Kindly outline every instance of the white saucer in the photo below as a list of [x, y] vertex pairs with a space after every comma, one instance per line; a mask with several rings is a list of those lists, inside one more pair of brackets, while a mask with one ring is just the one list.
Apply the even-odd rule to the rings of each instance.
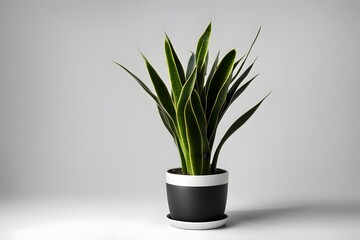
[[187, 222], [183, 221], [175, 220], [171, 218], [170, 214], [168, 214], [167, 217], [167, 219], [170, 225], [177, 228], [193, 230], [201, 230], [212, 229], [217, 228], [223, 226], [227, 221], [228, 217], [225, 213], [224, 216], [220, 219], [215, 221], [199, 222]]

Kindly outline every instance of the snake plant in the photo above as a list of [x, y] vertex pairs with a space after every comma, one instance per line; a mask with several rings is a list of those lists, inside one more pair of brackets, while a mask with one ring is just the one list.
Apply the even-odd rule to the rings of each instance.
[[249, 74], [255, 61], [242, 71], [245, 63], [261, 29], [257, 32], [256, 36], [247, 53], [236, 61], [236, 49], [230, 50], [219, 63], [219, 52], [207, 74], [209, 54], [208, 50], [211, 31], [211, 22], [197, 42], [196, 53], [191, 53], [186, 69], [182, 65], [168, 36], [165, 33], [165, 53], [171, 86], [170, 93], [162, 79], [144, 55], [143, 56], [149, 75], [155, 90], [155, 94], [134, 74], [121, 64], [114, 62], [130, 74], [151, 97], [155, 102], [162, 121], [174, 140], [180, 156], [183, 174], [198, 175], [215, 174], [219, 153], [226, 140], [252, 116], [266, 97], [238, 118], [230, 127], [220, 141], [216, 148], [214, 148], [214, 141], [219, 123], [229, 107], [243, 92], [257, 76], [256, 75], [246, 82], [242, 84]]

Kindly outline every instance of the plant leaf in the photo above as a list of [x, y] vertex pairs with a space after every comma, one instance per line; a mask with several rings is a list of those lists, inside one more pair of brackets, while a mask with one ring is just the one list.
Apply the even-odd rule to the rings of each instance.
[[222, 60], [219, 65], [215, 72], [215, 73], [212, 79], [210, 80], [208, 93], [206, 99], [207, 100], [206, 105], [206, 115], [208, 120], [209, 118], [212, 110], [221, 88], [226, 84], [229, 77], [230, 76], [236, 54], [236, 50], [231, 50]]
[[199, 70], [201, 70], [205, 62], [206, 57], [208, 50], [209, 41], [211, 33], [211, 21], [210, 23], [203, 34], [202, 35], [199, 39], [196, 50], [196, 59], [197, 65]]
[[196, 79], [196, 66], [190, 77], [185, 84], [182, 89], [176, 109], [176, 114], [179, 133], [180, 143], [184, 153], [185, 159], [189, 159], [188, 153], [188, 149], [186, 133], [185, 116], [184, 117], [185, 111], [185, 107], [187, 102], [191, 95], [192, 90], [193, 91]]
[[125, 67], [119, 63], [118, 63], [114, 61], [113, 62], [122, 68], [132, 76], [146, 92], [158, 103], [158, 100], [155, 94], [153, 94], [151, 90], [147, 87], [145, 83], [141, 80], [134, 74]]
[[251, 70], [256, 60], [256, 58], [253, 63], [248, 67], [240, 77], [236, 80], [235, 81], [228, 92], [227, 101], [229, 101], [231, 99], [238, 87], [246, 77], [247, 77]]
[[187, 65], [186, 78], [186, 80], [189, 79], [190, 76], [196, 66], [196, 57], [194, 53], [192, 52]]
[[176, 134], [172, 128], [170, 124], [169, 119], [167, 117], [160, 108], [161, 107], [158, 107], [158, 111], [160, 115], [162, 121], [168, 131], [172, 136], [174, 139], [175, 142], [177, 137]]
[[182, 170], [183, 174], [187, 174], [187, 167], [185, 157], [182, 149], [180, 145], [179, 139], [177, 139], [176, 143], [180, 157], [182, 166]]
[[192, 106], [191, 99], [188, 99], [185, 108], [185, 115], [186, 133], [189, 151], [189, 158], [187, 162], [188, 172], [192, 175], [201, 175], [202, 167], [203, 140], [201, 134], [201, 130], [198, 123]]
[[[211, 81], [207, 97], [206, 108], [206, 113], [208, 125], [207, 135], [211, 137], [216, 130], [218, 117], [221, 110], [226, 100], [226, 97], [231, 78], [231, 73], [233, 66], [236, 54], [236, 50], [231, 50], [223, 59], [220, 63]], [[211, 140], [210, 142], [210, 148], [212, 147]]]
[[160, 77], [155, 70], [148, 61], [145, 56], [143, 56], [151, 79], [152, 81], [156, 92], [160, 103], [169, 114], [174, 122], [176, 123], [176, 114], [172, 101], [171, 97], [166, 86]]
[[169, 132], [173, 137], [174, 141], [179, 153], [182, 167], [182, 170], [184, 174], [187, 174], [187, 170], [186, 163], [183, 151], [181, 147], [180, 140], [175, 127], [171, 119], [166, 115], [162, 109], [158, 106], [158, 110], [161, 118], [165, 126]]
[[[233, 72], [234, 72], [236, 68], [241, 61], [246, 55], [247, 54], [243, 55], [240, 59], [235, 62], [233, 68]], [[236, 74], [232, 76], [232, 79], [235, 79], [237, 75], [238, 73], [239, 75], [240, 70], [238, 70]]]
[[224, 105], [226, 102], [226, 97], [228, 86], [231, 80], [231, 76], [229, 76], [227, 81], [222, 87], [219, 92], [218, 96], [216, 100], [208, 121], [208, 132], [210, 148], [212, 148], [216, 133], [216, 130], [218, 126], [220, 119], [221, 110], [222, 110]]
[[239, 63], [242, 59], [243, 57], [238, 60], [234, 62], [233, 69], [232, 71], [234, 71]]
[[206, 55], [205, 62], [200, 70], [198, 67], [197, 74], [196, 85], [195, 85], [198, 92], [200, 95], [203, 91], [204, 85], [204, 81], [207, 69], [208, 60], [209, 56], [208, 52]]
[[259, 74], [257, 74], [242, 86], [238, 89], [229, 101], [227, 100], [220, 114], [219, 120], [220, 122], [222, 118], [227, 110], [230, 106], [245, 90], [250, 84]]
[[176, 128], [173, 132], [172, 127], [171, 123], [170, 125], [171, 119], [169, 122], [169, 119], [166, 114], [163, 113], [163, 109], [162, 111], [158, 106], [158, 110], [162, 120], [164, 124], [168, 130], [171, 135], [173, 136], [175, 144], [178, 150], [180, 157], [182, 168], [183, 173], [186, 174], [187, 174], [186, 164], [183, 152], [181, 147], [179, 138], [176, 133]]
[[210, 149], [209, 144], [207, 138], [207, 125], [205, 113], [203, 109], [200, 97], [196, 90], [195, 89], [192, 93], [191, 98], [191, 102], [196, 118], [200, 131], [202, 139], [202, 147], [201, 164], [202, 162], [201, 169], [201, 174], [209, 174], [210, 172]]
[[180, 79], [182, 83], [182, 85], [184, 85], [186, 81], [184, 70], [182, 65], [178, 57], [171, 41], [167, 34], [166, 33], [166, 37], [169, 43], [174, 60], [176, 64], [177, 69]]
[[223, 137], [219, 143], [219, 144], [214, 154], [211, 166], [211, 172], [214, 173], [216, 172], [216, 167], [219, 154], [220, 151], [223, 145], [229, 137], [245, 123], [255, 112], [261, 104], [266, 98], [270, 93], [267, 95], [257, 104], [241, 116], [232, 124]]
[[[157, 104], [161, 119], [162, 119], [165, 126], [168, 130], [172, 130], [168, 132], [174, 137], [177, 135], [176, 132], [176, 126], [173, 120], [170, 115], [164, 108], [161, 104], [158, 99], [146, 85], [134, 74], [125, 67], [122, 65], [114, 61], [115, 65], [116, 64], [122, 68], [132, 76], [147, 93], [153, 98], [156, 103]], [[163, 120], [167, 119], [166, 120], [166, 121]]]
[[256, 75], [247, 82], [236, 91], [230, 100], [228, 104], [229, 107], [237, 98], [238, 97], [240, 96], [243, 91], [244, 93], [244, 91], [250, 84], [259, 74]]
[[207, 123], [205, 113], [202, 107], [202, 106], [199, 94], [198, 93], [196, 90], [194, 90], [191, 95], [191, 101], [195, 114], [200, 126], [202, 134], [206, 138], [207, 127]]
[[172, 53], [170, 44], [167, 38], [165, 38], [165, 50], [167, 62], [170, 78], [171, 83], [172, 91], [173, 96], [175, 105], [177, 104], [180, 94], [182, 86], [182, 84], [173, 54]]
[[201, 95], [202, 99], [202, 102], [203, 106], [206, 106], [206, 98], [208, 91], [209, 86], [212, 78], [213, 77], [215, 72], [217, 68], [219, 57], [220, 51], [219, 51], [216, 57], [212, 66], [209, 74], [206, 81], [205, 85], [204, 90]]
[[205, 86], [207, 87], [205, 87], [207, 91], [208, 85], [209, 87], [210, 80], [214, 75], [215, 72], [218, 64], [220, 51], [218, 52], [213, 64], [209, 74], [207, 78], [206, 84]]
[[236, 73], [233, 77], [232, 80], [236, 79], [237, 75], [239, 74], [247, 59], [258, 37], [261, 30], [261, 27], [260, 27], [257, 33], [255, 38], [252, 43], [248, 51], [245, 56], [245, 58], [241, 65]]

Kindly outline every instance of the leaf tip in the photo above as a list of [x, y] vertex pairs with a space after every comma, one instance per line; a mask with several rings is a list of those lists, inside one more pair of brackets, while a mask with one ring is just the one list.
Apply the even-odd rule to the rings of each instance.
[[262, 102], [273, 92], [271, 91], [260, 101]]
[[145, 60], [145, 61], [147, 65], [148, 61], [144, 54], [143, 54], [139, 48], [137, 48], [137, 49], [141, 55], [144, 60]]
[[113, 63], [122, 68], [125, 69], [125, 67], [121, 64], [113, 60], [112, 61]]
[[168, 34], [165, 32], [164, 31], [165, 37], [165, 41], [169, 42], [170, 40]]

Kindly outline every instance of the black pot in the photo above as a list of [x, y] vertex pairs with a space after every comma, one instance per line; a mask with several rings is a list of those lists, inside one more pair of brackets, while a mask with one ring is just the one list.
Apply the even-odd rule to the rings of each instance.
[[166, 182], [168, 203], [171, 219], [188, 222], [201, 222], [216, 221], [224, 218], [224, 214], [226, 205], [228, 184], [228, 172], [224, 171], [218, 174], [194, 176], [177, 174], [173, 173], [172, 174], [170, 169], [166, 174]]

